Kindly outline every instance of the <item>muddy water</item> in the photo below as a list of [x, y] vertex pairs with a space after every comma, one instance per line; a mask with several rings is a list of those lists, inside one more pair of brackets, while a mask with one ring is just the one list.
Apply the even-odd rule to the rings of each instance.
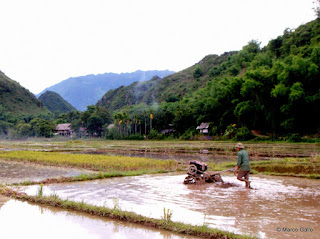
[[0, 196], [0, 218], [1, 238], [7, 238], [16, 239], [21, 238], [44, 239], [70, 238], [85, 239], [129, 238], [136, 239], [147, 238], [164, 239], [172, 239], [193, 238], [195, 237], [183, 236], [160, 230], [155, 230], [131, 223], [127, 223], [120, 221], [113, 221], [96, 217], [50, 207], [39, 206], [30, 204], [26, 202], [21, 202]]
[[[255, 235], [260, 238], [319, 238], [320, 212], [320, 181], [287, 177], [251, 176], [252, 185], [256, 190], [245, 189], [242, 183], [229, 174], [223, 175], [223, 179], [234, 186], [227, 188], [223, 188], [218, 184], [207, 184], [203, 186], [186, 185], [182, 183], [185, 175], [173, 175], [160, 175], [129, 177], [77, 183], [49, 185], [44, 188], [44, 194], [49, 195], [53, 193], [70, 200], [81, 201], [97, 205], [104, 205], [110, 207], [119, 207], [124, 210], [133, 211], [149, 217], [159, 218], [163, 217], [163, 209], [169, 209], [172, 213], [172, 220], [199, 225], [206, 225], [224, 230], [232, 231], [236, 233]], [[36, 194], [39, 186], [31, 186], [23, 189], [29, 194]]]
[[55, 178], [61, 176], [66, 177], [77, 176], [83, 173], [93, 173], [87, 170], [73, 169], [68, 169], [59, 167], [55, 167], [43, 166], [27, 163], [23, 163], [10, 161], [11, 162], [0, 160], [0, 184], [6, 184], [17, 183], [27, 181], [39, 181], [50, 178]]

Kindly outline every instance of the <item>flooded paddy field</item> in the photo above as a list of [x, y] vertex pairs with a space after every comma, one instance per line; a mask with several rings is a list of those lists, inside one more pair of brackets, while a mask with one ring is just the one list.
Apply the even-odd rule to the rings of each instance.
[[[157, 159], [173, 159], [181, 161], [186, 161], [194, 159], [200, 160], [206, 162], [220, 162], [233, 160], [236, 154], [234, 146], [235, 142], [219, 141], [162, 141], [146, 140], [142, 141], [106, 140], [73, 140], [57, 141], [49, 139], [45, 141], [0, 141], [0, 150], [33, 150], [51, 152], [62, 152], [73, 153], [96, 154], [119, 155], [137, 157], [145, 157]], [[320, 155], [320, 144], [314, 143], [310, 144], [304, 143], [263, 143], [249, 142], [245, 144], [246, 148], [249, 153], [252, 160], [260, 160], [290, 157], [312, 157], [316, 155]]]
[[[318, 238], [320, 232], [319, 228], [320, 222], [320, 181], [316, 180], [287, 177], [261, 176], [251, 176], [252, 185], [255, 189], [245, 189], [243, 183], [239, 182], [230, 174], [223, 174], [224, 181], [229, 183], [230, 187], [225, 188], [218, 184], [207, 184], [199, 186], [182, 184], [185, 175], [177, 174], [165, 174], [163, 175], [148, 175], [131, 177], [115, 178], [77, 183], [54, 184], [43, 187], [43, 194], [48, 195], [55, 194], [64, 199], [109, 207], [118, 207], [123, 210], [132, 211], [145, 216], [156, 218], [161, 218], [164, 209], [172, 212], [172, 220], [198, 225], [204, 225], [241, 234], [247, 234], [254, 235], [260, 238]], [[26, 186], [19, 189], [30, 195], [36, 195], [39, 186]]]
[[[303, 178], [252, 175], [251, 179], [254, 190], [248, 190], [231, 174], [223, 173], [223, 178], [227, 186], [218, 184], [192, 185], [184, 185], [183, 181], [186, 174], [171, 173], [162, 174], [112, 178], [100, 180], [45, 185], [42, 189], [44, 195], [56, 195], [63, 199], [134, 212], [152, 218], [163, 218], [164, 210], [168, 213], [172, 213], [171, 219], [175, 221], [233, 232], [239, 234], [245, 234], [263, 238], [318, 238], [320, 221], [320, 181]], [[61, 152], [58, 156], [64, 159], [70, 156], [90, 158], [106, 155], [120, 155], [134, 157], [144, 157], [158, 159], [172, 159], [184, 162], [194, 159], [206, 162], [214, 162], [235, 161], [236, 155], [233, 142], [147, 141], [108, 141], [96, 140], [80, 141], [0, 141], [0, 150], [4, 154], [8, 151], [27, 150], [26, 156], [32, 151], [38, 151], [36, 157], [42, 160], [44, 156], [56, 157], [54, 153]], [[11, 213], [27, 221], [32, 207], [57, 223], [61, 220], [72, 229], [79, 221], [83, 221], [85, 230], [92, 236], [87, 238], [134, 238], [121, 234], [128, 231], [128, 235], [140, 235], [135, 238], [188, 238], [189, 237], [179, 237], [172, 233], [163, 233], [156, 230], [154, 234], [149, 234], [143, 229], [138, 228], [138, 232], [131, 231], [135, 226], [124, 227], [123, 223], [110, 221], [110, 225], [102, 219], [94, 218], [94, 223], [86, 215], [76, 212], [62, 210], [56, 213], [53, 209], [11, 199], [0, 197], [0, 224], [13, 230], [13, 224], [5, 224], [5, 220], [1, 218], [7, 208], [18, 208], [18, 213], [11, 211]], [[40, 181], [48, 178], [69, 177], [78, 176], [84, 173], [92, 173], [92, 171], [64, 166], [62, 167], [42, 166], [26, 162], [17, 162], [7, 159], [0, 161], [0, 184], [9, 184], [27, 181]], [[320, 152], [320, 144], [254, 143], [246, 143], [246, 148], [250, 154], [250, 160], [260, 160], [282, 158], [296, 159], [303, 158], [300, 164], [306, 163], [314, 167], [318, 163]], [[35, 196], [39, 191], [39, 185], [32, 186], [16, 186], [12, 188]], [[53, 229], [42, 232], [38, 222], [38, 228], [30, 227], [35, 235], [48, 233]], [[103, 230], [117, 233], [112, 236], [96, 233]], [[25, 228], [22, 221], [20, 226], [14, 224], [16, 228]], [[92, 223], [98, 226], [87, 229]], [[40, 152], [46, 152], [42, 157]], [[31, 238], [41, 238], [35, 236]]]
[[89, 239], [109, 239], [126, 238], [139, 239], [144, 238], [167, 239], [190, 239], [195, 237], [180, 235], [163, 230], [156, 230], [149, 227], [145, 227], [135, 224], [121, 221], [111, 220], [70, 211], [46, 206], [41, 206], [11, 199], [6, 197], [0, 196], [0, 216], [1, 238], [25, 238], [40, 239], [45, 238], [49, 239], [66, 238]]
[[11, 162], [0, 160], [0, 184], [4, 184], [21, 183], [27, 181], [39, 181], [51, 178], [64, 177], [71, 177], [78, 176], [84, 173], [93, 173], [92, 171], [80, 169], [75, 169], [59, 167], [52, 167], [39, 165], [30, 163], [10, 161]]

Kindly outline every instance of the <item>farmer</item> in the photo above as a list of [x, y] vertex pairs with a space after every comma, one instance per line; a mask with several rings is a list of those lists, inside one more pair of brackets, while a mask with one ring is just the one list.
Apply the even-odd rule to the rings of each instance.
[[[234, 174], [235, 175], [238, 173], [237, 179], [246, 183], [246, 188], [251, 188], [250, 186], [249, 175], [251, 168], [249, 160], [248, 153], [245, 149], [244, 151], [244, 147], [242, 143], [237, 143], [235, 147], [236, 147], [238, 151], [237, 160], [237, 165], [235, 169]], [[238, 171], [239, 169], [239, 173]]]

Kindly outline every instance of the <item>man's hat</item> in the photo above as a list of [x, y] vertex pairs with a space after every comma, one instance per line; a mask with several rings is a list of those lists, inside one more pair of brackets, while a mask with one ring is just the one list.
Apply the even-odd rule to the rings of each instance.
[[238, 142], [235, 146], [236, 148], [240, 148], [243, 149], [244, 147], [244, 145], [243, 144], [239, 142], [239, 144]]

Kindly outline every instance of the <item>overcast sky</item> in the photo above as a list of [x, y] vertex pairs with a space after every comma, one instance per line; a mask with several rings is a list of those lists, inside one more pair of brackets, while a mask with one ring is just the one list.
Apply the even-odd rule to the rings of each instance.
[[209, 54], [221, 54], [227, 51], [239, 50], [250, 41], [254, 39], [260, 41], [262, 46], [283, 33], [286, 28], [294, 28], [315, 19], [313, 0], [175, 0], [18, 0], [0, 0], [0, 70], [12, 79], [16, 81], [34, 93], [38, 93], [47, 87], [58, 83], [70, 77], [109, 72], [119, 73], [140, 70], [168, 70], [180, 71], [194, 64]]

